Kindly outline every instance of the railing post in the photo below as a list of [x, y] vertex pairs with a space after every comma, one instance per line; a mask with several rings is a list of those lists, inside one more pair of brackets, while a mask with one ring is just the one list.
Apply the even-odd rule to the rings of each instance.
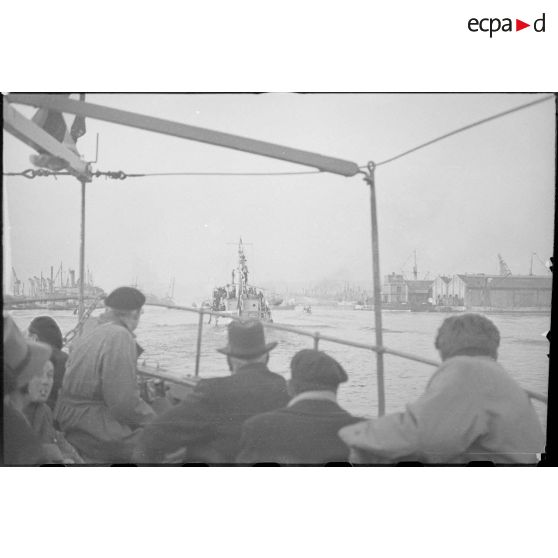
[[78, 320], [81, 320], [84, 312], [84, 291], [85, 257], [85, 216], [86, 194], [86, 184], [84, 180], [80, 180], [81, 184], [81, 217], [80, 240], [80, 259], [79, 263], [80, 267], [79, 290]]
[[375, 325], [377, 372], [378, 400], [378, 415], [381, 416], [385, 414], [385, 399], [384, 376], [383, 353], [382, 319], [381, 304], [380, 270], [379, 265], [379, 247], [378, 226], [376, 202], [375, 181], [374, 171], [376, 166], [372, 161], [368, 165], [368, 172], [365, 179], [370, 188], [371, 227], [372, 247], [373, 279]]
[[314, 337], [314, 350], [318, 350], [319, 346], [320, 334], [320, 332], [315, 332]]
[[202, 330], [203, 328], [204, 313], [202, 309], [199, 312], [198, 328], [197, 345], [196, 353], [195, 374], [196, 378], [199, 374], [199, 368], [201, 352]]

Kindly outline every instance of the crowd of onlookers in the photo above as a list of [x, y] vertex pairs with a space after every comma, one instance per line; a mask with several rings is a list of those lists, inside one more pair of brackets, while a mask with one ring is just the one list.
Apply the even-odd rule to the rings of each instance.
[[[235, 299], [237, 295], [237, 286], [228, 284], [224, 287], [215, 288], [213, 292], [213, 298], [211, 306], [213, 311], [223, 311], [227, 309], [226, 304], [227, 300]], [[250, 286], [246, 286], [241, 294], [242, 294], [252, 298], [259, 298], [260, 304], [264, 305], [264, 295], [262, 291]]]
[[479, 314], [462, 314], [445, 319], [434, 341], [443, 361], [430, 379], [424, 393], [402, 411], [369, 420], [353, 415], [341, 407], [336, 399], [339, 386], [348, 380], [349, 372], [325, 352], [309, 349], [298, 351], [291, 360], [289, 380], [269, 369], [269, 359], [277, 342], [266, 342], [263, 324], [257, 320], [233, 320], [228, 327], [228, 344], [221, 349], [230, 375], [200, 380], [184, 399], [177, 403], [163, 394], [147, 402], [140, 394], [137, 375], [137, 358], [142, 352], [134, 333], [141, 319], [145, 297], [139, 290], [120, 286], [105, 299], [106, 311], [73, 342], [69, 355], [63, 349], [63, 336], [55, 320], [45, 315], [32, 320], [24, 336], [10, 316], [4, 314], [4, 463], [17, 465], [105, 463], [314, 464], [341, 463], [381, 464], [415, 460], [425, 463], [465, 463], [479, 460], [500, 463], [536, 463], [545, 443], [544, 433], [528, 395], [497, 362], [500, 334], [492, 322]]

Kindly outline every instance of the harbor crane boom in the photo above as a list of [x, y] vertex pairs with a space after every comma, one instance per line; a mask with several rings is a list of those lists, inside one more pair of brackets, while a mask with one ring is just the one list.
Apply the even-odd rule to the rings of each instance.
[[499, 260], [500, 270], [499, 274], [502, 276], [507, 276], [512, 275], [512, 273], [508, 266], [499, 253], [498, 256], [497, 254]]

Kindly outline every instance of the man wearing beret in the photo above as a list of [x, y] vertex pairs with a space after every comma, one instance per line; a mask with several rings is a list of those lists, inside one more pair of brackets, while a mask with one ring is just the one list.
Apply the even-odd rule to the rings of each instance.
[[291, 362], [291, 378], [289, 382], [289, 391], [293, 397], [286, 407], [250, 418], [244, 423], [241, 441], [241, 448], [237, 458], [237, 463], [242, 464], [270, 462], [282, 464], [311, 464], [316, 465], [337, 462], [348, 462], [349, 450], [338, 437], [338, 429], [363, 419], [351, 415], [337, 404], [337, 393], [339, 384], [347, 381], [347, 374], [340, 364], [324, 352], [308, 349], [297, 352]]
[[431, 378], [422, 397], [407, 405], [404, 412], [395, 413], [343, 428], [339, 435], [352, 449], [352, 461], [363, 463], [389, 463], [412, 460], [428, 463], [447, 463], [456, 464], [482, 460], [500, 464], [528, 464], [537, 462], [537, 454], [544, 451], [544, 435], [535, 410], [526, 393], [497, 361], [500, 334], [495, 325], [484, 316], [476, 314], [465, 314], [446, 318], [439, 330], [435, 343], [443, 361]]
[[256, 320], [235, 321], [228, 326], [228, 346], [217, 350], [226, 356], [231, 376], [202, 379], [190, 395], [180, 404], [160, 416], [144, 429], [136, 455], [138, 461], [153, 463], [173, 461], [234, 464], [243, 422], [251, 416], [284, 406], [289, 399], [285, 378], [268, 370], [269, 353], [278, 343], [266, 343], [262, 323]]
[[82, 335], [75, 343], [68, 359], [66, 372], [55, 410], [55, 417], [69, 442], [80, 452], [86, 461], [98, 463], [130, 462], [135, 444], [143, 427], [156, 417], [154, 410], [140, 397], [136, 374], [138, 350], [134, 332], [139, 323], [145, 298], [139, 290], [131, 287], [121, 287], [114, 290], [105, 300], [106, 312], [100, 317], [96, 327]]

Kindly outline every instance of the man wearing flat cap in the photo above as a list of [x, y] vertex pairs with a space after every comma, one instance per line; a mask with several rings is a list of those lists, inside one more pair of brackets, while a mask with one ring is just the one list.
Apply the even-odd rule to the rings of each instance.
[[160, 416], [144, 429], [136, 457], [141, 462], [155, 463], [168, 461], [171, 455], [180, 455], [179, 460], [186, 462], [221, 463], [234, 463], [237, 452], [243, 422], [251, 416], [284, 406], [289, 398], [285, 379], [268, 369], [269, 353], [276, 346], [276, 342], [266, 343], [262, 323], [256, 320], [239, 321], [235, 320], [228, 325], [228, 346], [217, 350], [226, 356], [231, 376], [204, 379], [198, 382], [194, 390], [183, 402]]
[[154, 410], [140, 397], [136, 374], [138, 350], [134, 332], [139, 323], [145, 298], [139, 290], [131, 287], [120, 287], [111, 292], [105, 300], [106, 312], [99, 318], [97, 326], [82, 335], [75, 343], [68, 359], [66, 372], [55, 410], [55, 417], [69, 442], [80, 452], [87, 462], [110, 463], [127, 462], [131, 460], [133, 450], [142, 428], [156, 416]]
[[322, 464], [348, 461], [349, 451], [337, 435], [339, 429], [362, 419], [351, 415], [339, 406], [337, 402], [338, 386], [347, 380], [347, 375], [341, 364], [325, 353], [317, 350], [305, 349], [296, 353], [291, 362], [291, 377], [289, 383], [289, 392], [293, 397], [286, 407], [250, 418], [244, 423], [241, 441], [241, 447], [236, 463], [243, 464], [270, 462], [282, 464]]
[[430, 379], [422, 396], [406, 406], [405, 412], [394, 413], [343, 428], [339, 435], [352, 449], [352, 460], [361, 463], [389, 463], [412, 460], [428, 463], [443, 463], [458, 464], [473, 461], [490, 461], [497, 464], [528, 464], [537, 462], [537, 454], [544, 451], [544, 436], [538, 417], [527, 394], [497, 361], [500, 333], [489, 319], [479, 314], [464, 314], [447, 318], [439, 329], [435, 344], [443, 361]]

